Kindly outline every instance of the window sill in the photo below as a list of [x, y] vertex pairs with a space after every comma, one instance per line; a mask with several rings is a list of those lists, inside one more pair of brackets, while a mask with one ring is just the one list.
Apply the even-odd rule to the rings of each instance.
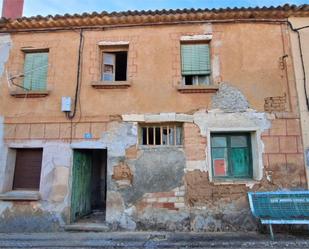
[[10, 95], [17, 98], [39, 98], [48, 96], [50, 92], [49, 90], [39, 91], [32, 91], [16, 90], [12, 90], [11, 92], [10, 90]]
[[181, 85], [177, 87], [177, 90], [181, 93], [214, 93], [218, 91], [219, 87], [220, 86], [215, 85], [211, 85], [203, 86], [200, 85], [196, 86], [191, 86]]
[[185, 147], [182, 145], [140, 145], [139, 144], [138, 149], [144, 150], [148, 150], [163, 149], [168, 149], [175, 148], [180, 149]]
[[38, 191], [14, 190], [15, 191], [11, 191], [1, 194], [0, 195], [0, 200], [7, 201], [36, 201], [40, 199], [40, 196]]
[[128, 81], [95, 81], [97, 82], [92, 82], [92, 87], [96, 89], [126, 89], [130, 87], [131, 85], [132, 84]]
[[260, 183], [256, 180], [252, 179], [213, 179], [212, 181], [214, 185], [228, 185], [232, 184], [239, 185], [252, 185]]

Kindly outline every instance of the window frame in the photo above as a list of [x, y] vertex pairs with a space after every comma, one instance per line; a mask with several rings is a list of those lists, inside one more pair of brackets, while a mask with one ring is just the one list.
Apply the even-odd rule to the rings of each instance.
[[[129, 44], [125, 45], [100, 45], [100, 81], [103, 82], [105, 83], [103, 84], [115, 84], [128, 81], [129, 57]], [[108, 80], [104, 80], [104, 53], [116, 53], [118, 52], [125, 52], [127, 53], [126, 70], [126, 79], [120, 81], [115, 79], [116, 75], [116, 55], [115, 58], [114, 71], [113, 76], [113, 80], [109, 81]]]
[[26, 58], [27, 54], [35, 54], [46, 53], [47, 55], [47, 64], [45, 84], [45, 88], [43, 89], [32, 89], [32, 83], [29, 90], [25, 85], [25, 76], [24, 76], [22, 81], [22, 85], [25, 91], [30, 92], [44, 92], [48, 91], [48, 81], [49, 67], [50, 53], [50, 49], [48, 48], [41, 48], [39, 49], [22, 49], [23, 54], [23, 58], [24, 62], [23, 65], [23, 75], [25, 74]]
[[[211, 40], [181, 40], [180, 43], [180, 62], [181, 82], [181, 86], [186, 87], [193, 87], [191, 88], [198, 87], [209, 87], [213, 86], [212, 71], [212, 59], [211, 44]], [[209, 84], [205, 84], [201, 83], [198, 81], [197, 84], [194, 84], [194, 80], [193, 79], [192, 85], [186, 85], [185, 82], [186, 81], [185, 77], [186, 75], [183, 75], [182, 70], [183, 72], [183, 66], [182, 47], [184, 45], [208, 45], [209, 51], [209, 59], [210, 73], [208, 74], [197, 74], [187, 75], [188, 76], [193, 76], [191, 77], [197, 79], [202, 76], [206, 76], [208, 79]]]
[[[138, 145], [144, 147], [150, 148], [157, 147], [182, 147], [184, 143], [183, 123], [167, 122], [165, 123], [139, 123], [138, 130]], [[153, 134], [153, 144], [149, 144], [149, 128], [153, 128], [154, 133]], [[160, 128], [160, 144], [156, 144], [156, 128]], [[170, 135], [169, 131], [172, 127], [174, 129], [173, 134], [174, 144], [169, 144]], [[147, 128], [147, 140], [146, 144], [143, 143], [143, 128]], [[165, 127], [167, 131], [167, 144], [163, 144], [163, 131]], [[180, 142], [178, 145], [177, 140], [177, 129], [178, 131], [180, 127]]]
[[[244, 180], [248, 179], [252, 180], [254, 178], [253, 159], [252, 136], [251, 132], [241, 131], [230, 132], [226, 131], [227, 132], [211, 132], [209, 138], [210, 136], [210, 143], [209, 145], [210, 149], [211, 177], [215, 180]], [[234, 136], [245, 136], [246, 138], [247, 146], [245, 147], [240, 147], [242, 148], [246, 148], [248, 149], [248, 153], [249, 161], [248, 170], [249, 174], [245, 176], [236, 176], [234, 175], [232, 165], [233, 165], [232, 160], [231, 151], [233, 147], [231, 145], [231, 137]], [[212, 142], [213, 137], [225, 137], [227, 143], [226, 147], [214, 147], [217, 148], [226, 148], [227, 150], [228, 175], [224, 176], [215, 176], [213, 151]]]

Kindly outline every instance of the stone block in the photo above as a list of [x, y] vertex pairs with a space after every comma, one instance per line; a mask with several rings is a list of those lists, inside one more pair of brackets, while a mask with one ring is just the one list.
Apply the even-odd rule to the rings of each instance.
[[303, 154], [288, 154], [287, 157], [287, 164], [291, 164], [296, 165], [303, 169], [305, 163]]
[[5, 125], [4, 126], [4, 138], [7, 139], [11, 139], [15, 138], [15, 135], [16, 125], [12, 124], [7, 124]]
[[106, 123], [104, 122], [100, 122], [102, 123], [92, 123], [91, 126], [91, 131], [93, 138], [101, 138], [104, 131], [105, 133], [106, 129]]
[[48, 139], [58, 139], [60, 135], [60, 124], [46, 124], [45, 127], [45, 138]]
[[45, 129], [44, 124], [31, 124], [30, 131], [30, 138], [33, 139], [43, 139], [44, 137], [44, 131]]
[[286, 120], [284, 119], [277, 119], [272, 121], [272, 125], [270, 131], [270, 135], [286, 135]]
[[299, 119], [288, 119], [287, 122], [287, 135], [301, 135], [300, 124], [300, 123]]
[[265, 147], [265, 153], [278, 153], [280, 151], [279, 146], [279, 137], [271, 136], [267, 137], [263, 137], [262, 139], [264, 143]]
[[69, 139], [71, 136], [71, 124], [69, 123], [63, 123], [61, 124], [60, 125], [60, 139]]
[[85, 133], [89, 133], [90, 131], [90, 123], [79, 123], [75, 125], [75, 136], [73, 136], [77, 139], [83, 139], [85, 134]]
[[297, 141], [296, 137], [292, 136], [293, 137], [280, 137], [279, 141], [280, 147], [280, 152], [285, 153], [297, 153], [298, 150], [297, 145]]
[[263, 163], [264, 167], [268, 167], [269, 166], [268, 155], [267, 154], [263, 154]]
[[275, 170], [279, 170], [282, 168], [280, 167], [285, 167], [286, 165], [286, 155], [284, 154], [270, 154], [268, 155], [269, 161], [269, 168]]
[[303, 153], [304, 151], [302, 140], [302, 137], [298, 136], [300, 137], [297, 137], [297, 141], [298, 151], [299, 153]]
[[16, 125], [16, 129], [15, 138], [18, 139], [28, 139], [30, 136], [30, 124], [18, 124]]

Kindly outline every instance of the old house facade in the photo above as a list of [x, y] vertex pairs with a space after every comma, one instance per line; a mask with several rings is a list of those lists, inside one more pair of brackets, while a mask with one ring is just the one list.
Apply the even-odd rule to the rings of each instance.
[[2, 19], [0, 26], [0, 71], [1, 75], [0, 92], [0, 231], [50, 231], [63, 229], [66, 225], [84, 223], [107, 224], [111, 229], [193, 231], [255, 230], [257, 224], [250, 212], [246, 192], [282, 189], [307, 189], [307, 183], [291, 39], [291, 31], [286, 19], [293, 17], [305, 17], [309, 15], [309, 5], [299, 7], [287, 6], [271, 8], [210, 10], [188, 10], [109, 13], [22, 18], [10, 20]]

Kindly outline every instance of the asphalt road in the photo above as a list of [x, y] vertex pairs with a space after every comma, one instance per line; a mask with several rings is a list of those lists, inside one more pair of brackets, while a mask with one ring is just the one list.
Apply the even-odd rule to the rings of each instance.
[[22, 234], [0, 234], [0, 248], [89, 248], [128, 248], [132, 249], [147, 248], [151, 249], [162, 248], [182, 249], [183, 248], [246, 248], [250, 249], [261, 248], [276, 248], [280, 249], [289, 248], [309, 248], [309, 231], [307, 236], [277, 235], [275, 241], [270, 240], [269, 235], [265, 235], [253, 233], [175, 233], [153, 232], [127, 233], [129, 232], [105, 233], [75, 233], [64, 232], [60, 233], [44, 233]]

